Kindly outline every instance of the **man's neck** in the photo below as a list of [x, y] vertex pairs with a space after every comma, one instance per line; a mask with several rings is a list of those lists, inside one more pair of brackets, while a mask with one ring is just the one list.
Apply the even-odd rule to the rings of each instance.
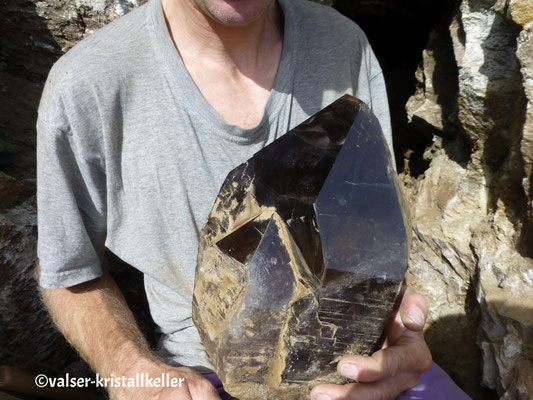
[[[256, 126], [262, 119], [269, 96], [275, 82], [281, 58], [283, 41], [283, 12], [276, 2], [271, 3], [252, 0], [248, 3], [240, 3], [254, 6], [264, 4], [265, 8], [261, 10], [248, 23], [230, 24], [224, 25], [193, 6], [192, 0], [162, 0], [166, 21], [173, 40], [186, 68], [200, 92], [207, 101], [227, 123], [246, 128]], [[212, 0], [216, 6], [225, 6], [230, 4], [231, 0], [226, 3], [216, 0]]]
[[163, 9], [168, 27], [175, 45], [180, 53], [187, 53], [188, 57], [200, 58], [235, 68], [245, 75], [253, 75], [253, 71], [257, 69], [262, 57], [269, 49], [282, 40], [283, 34], [283, 14], [277, 2], [272, 3], [258, 18], [248, 24], [238, 25], [225, 25], [214, 20], [196, 7], [191, 0], [162, 0]]

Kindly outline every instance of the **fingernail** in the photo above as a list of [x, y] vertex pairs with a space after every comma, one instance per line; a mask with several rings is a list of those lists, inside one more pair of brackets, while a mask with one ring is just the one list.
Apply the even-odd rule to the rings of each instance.
[[410, 321], [419, 327], [423, 328], [425, 324], [425, 320], [424, 316], [422, 312], [419, 308], [415, 307], [410, 307], [407, 312], [407, 316]]
[[315, 395], [313, 399], [314, 400], [332, 400], [330, 396], [326, 394], [320, 393], [316, 395]]
[[354, 364], [348, 363], [343, 363], [341, 366], [340, 370], [340, 374], [348, 378], [355, 379], [357, 378], [358, 370], [358, 369]]

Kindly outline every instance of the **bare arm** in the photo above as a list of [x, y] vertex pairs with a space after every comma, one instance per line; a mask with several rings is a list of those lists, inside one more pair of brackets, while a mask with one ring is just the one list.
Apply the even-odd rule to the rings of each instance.
[[152, 353], [146, 340], [140, 331], [128, 306], [120, 290], [111, 276], [106, 271], [102, 277], [69, 288], [49, 289], [41, 288], [42, 296], [55, 324], [70, 343], [100, 376], [108, 377], [113, 373], [115, 377], [126, 376], [135, 376], [136, 372], [145, 373], [155, 377], [167, 372], [176, 377], [185, 379], [183, 388], [130, 388], [110, 389], [112, 399], [219, 399], [218, 394], [211, 384], [198, 373], [188, 368], [175, 368], [167, 365], [161, 361]]

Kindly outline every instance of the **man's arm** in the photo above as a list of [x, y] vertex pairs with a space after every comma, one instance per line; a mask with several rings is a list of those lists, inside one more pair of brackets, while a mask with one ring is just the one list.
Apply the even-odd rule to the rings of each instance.
[[220, 399], [216, 390], [200, 373], [188, 368], [175, 368], [164, 363], [152, 353], [146, 340], [140, 331], [128, 306], [120, 290], [111, 276], [106, 270], [102, 277], [69, 288], [49, 289], [41, 288], [42, 297], [56, 325], [70, 343], [100, 376], [108, 378], [112, 374], [116, 377], [134, 377], [136, 373], [145, 373], [154, 378], [168, 372], [172, 376], [185, 379], [182, 387], [174, 388], [108, 388], [111, 398], [117, 400], [156, 399], [211, 400]]

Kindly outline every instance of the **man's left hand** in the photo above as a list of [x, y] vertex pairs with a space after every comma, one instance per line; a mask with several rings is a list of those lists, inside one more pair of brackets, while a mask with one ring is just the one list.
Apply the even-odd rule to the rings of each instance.
[[432, 358], [428, 347], [424, 339], [423, 332], [428, 310], [428, 306], [424, 297], [408, 287], [404, 287], [400, 295], [401, 303], [399, 307], [395, 309], [386, 330], [385, 340], [380, 350], [368, 357], [362, 356], [346, 356], [339, 361], [337, 369], [342, 376], [359, 381], [355, 383], [343, 385], [325, 384], [317, 385], [311, 392], [310, 396], [312, 400], [376, 400], [394, 400], [402, 391], [416, 386], [422, 372], [426, 371], [431, 366]]

